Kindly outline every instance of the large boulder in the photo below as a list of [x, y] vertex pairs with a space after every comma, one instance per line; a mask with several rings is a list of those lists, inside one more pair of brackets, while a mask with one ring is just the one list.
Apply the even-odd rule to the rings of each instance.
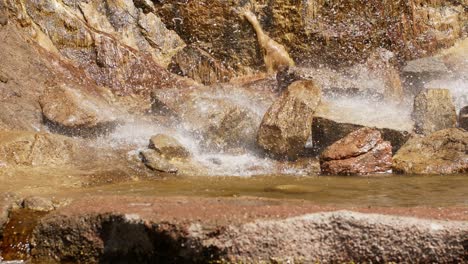
[[103, 102], [99, 102], [96, 98], [86, 94], [76, 89], [70, 88], [64, 85], [57, 85], [49, 88], [45, 91], [39, 99], [45, 123], [55, 132], [75, 136], [95, 136], [109, 132], [118, 124], [114, 115], [109, 109], [110, 107]]
[[164, 157], [170, 159], [176, 158], [183, 159], [190, 157], [190, 152], [178, 141], [174, 138], [163, 134], [158, 134], [151, 137], [150, 141], [149, 148], [154, 150]]
[[322, 98], [321, 90], [312, 80], [302, 80], [292, 83], [276, 102], [275, 101], [264, 116], [257, 135], [257, 144], [261, 147], [270, 155], [283, 158], [294, 159], [299, 155], [304, 148], [311, 131], [313, 115]]
[[363, 128], [351, 133], [327, 148], [324, 151], [320, 156], [320, 161], [321, 171], [323, 174], [342, 175], [366, 174], [375, 173], [390, 171], [392, 164], [392, 148], [390, 142], [383, 140], [379, 131], [368, 128]]
[[422, 134], [426, 135], [442, 129], [451, 128], [456, 126], [457, 118], [456, 110], [452, 100], [450, 90], [446, 89], [426, 89], [416, 96], [414, 100], [414, 108], [412, 117], [415, 122], [415, 129], [416, 133]]
[[459, 127], [464, 129], [468, 131], [468, 106], [465, 106], [465, 107], [461, 109], [459, 115], [458, 119]]
[[468, 172], [468, 132], [461, 129], [453, 128], [438, 131], [426, 137], [419, 136], [411, 139], [399, 150], [393, 158], [393, 168], [394, 172], [409, 174], [445, 174], [464, 173]]

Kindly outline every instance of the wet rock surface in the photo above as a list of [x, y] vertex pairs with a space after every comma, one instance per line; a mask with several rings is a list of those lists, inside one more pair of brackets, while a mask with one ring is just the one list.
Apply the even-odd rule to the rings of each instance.
[[411, 94], [416, 95], [423, 91], [426, 83], [439, 78], [449, 73], [449, 70], [442, 59], [437, 57], [427, 57], [423, 58], [407, 62], [407, 63], [402, 69], [402, 74], [405, 80], [405, 85], [409, 88], [408, 90]]
[[174, 56], [171, 63], [168, 67], [171, 72], [179, 75], [188, 77], [200, 83], [207, 85], [214, 84], [220, 82], [227, 82], [234, 75], [233, 71], [224, 66], [222, 62], [214, 58], [207, 52], [199, 48], [188, 46]]
[[190, 152], [179, 142], [174, 138], [163, 134], [159, 134], [151, 137], [150, 141], [149, 148], [154, 150], [164, 157], [169, 159], [178, 158], [182, 159], [190, 157]]
[[428, 89], [423, 91], [414, 98], [414, 108], [412, 116], [415, 122], [415, 129], [416, 133], [427, 135], [442, 129], [456, 127], [457, 118], [455, 106], [454, 106], [450, 91], [447, 89]]
[[[142, 199], [126, 197], [93, 197], [91, 203], [85, 199], [78, 201], [43, 218], [34, 231], [33, 261], [58, 262], [63, 260], [95, 263], [99, 261], [128, 260], [170, 262], [203, 262], [223, 260], [234, 262], [268, 261], [272, 259], [280, 261], [379, 261], [383, 259], [387, 261], [421, 261], [456, 262], [463, 261], [466, 256], [464, 245], [468, 227], [465, 222], [454, 222], [427, 220], [413, 218], [359, 213], [318, 207], [307, 203], [277, 202], [261, 199], [216, 199], [204, 198], [190, 201], [185, 198], [157, 199]], [[265, 238], [264, 232], [273, 234]], [[408, 248], [415, 249], [408, 253]]]
[[320, 102], [322, 96], [320, 88], [312, 81], [307, 80], [293, 82], [276, 102], [275, 101], [264, 116], [257, 135], [257, 142], [268, 154], [282, 158], [295, 159], [303, 149], [310, 134], [312, 123], [312, 117], [316, 108]]
[[390, 142], [383, 140], [379, 131], [368, 128], [362, 128], [351, 133], [325, 149], [320, 156], [321, 171], [323, 174], [342, 175], [365, 174], [384, 172], [391, 170], [392, 160], [392, 152]]
[[140, 155], [144, 164], [151, 169], [160, 172], [173, 173], [177, 173], [178, 171], [177, 167], [172, 164], [167, 160], [159, 153], [157, 151], [153, 150], [149, 150], [142, 151], [141, 150]]
[[[337, 141], [343, 138], [347, 135], [364, 127], [363, 125], [342, 122], [320, 117], [314, 117], [312, 125], [312, 136], [313, 152], [319, 154], [325, 149]], [[390, 142], [392, 146], [392, 152], [395, 153], [403, 146], [410, 137], [411, 133], [407, 131], [401, 131], [389, 128], [371, 128], [379, 131], [381, 134], [383, 139]]]
[[49, 88], [43, 93], [39, 99], [39, 103], [41, 107], [45, 123], [55, 132], [73, 136], [81, 136], [85, 137], [96, 136], [103, 134], [109, 133], [117, 126], [118, 122], [115, 117], [116, 113], [112, 113], [111, 109], [103, 100], [99, 101], [99, 95], [86, 95], [78, 90], [61, 85], [62, 86], [54, 86]]
[[468, 134], [465, 130], [454, 128], [437, 131], [425, 137], [418, 136], [411, 139], [397, 152], [393, 158], [393, 170], [398, 173], [415, 174], [446, 174], [463, 173], [468, 171]]

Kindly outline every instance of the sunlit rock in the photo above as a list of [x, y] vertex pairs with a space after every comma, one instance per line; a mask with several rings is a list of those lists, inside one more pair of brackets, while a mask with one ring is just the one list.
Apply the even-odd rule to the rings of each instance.
[[424, 137], [418, 136], [409, 140], [396, 154], [393, 159], [393, 168], [394, 172], [409, 174], [445, 174], [464, 173], [468, 172], [468, 132], [464, 130], [455, 128], [441, 130]]
[[57, 166], [79, 164], [85, 164], [93, 159], [93, 152], [92, 148], [87, 147], [84, 143], [78, 140], [58, 135], [43, 133], [21, 132], [16, 131], [14, 132], [0, 132], [0, 161], [3, 166]]
[[414, 100], [414, 109], [412, 115], [412, 117], [415, 122], [415, 129], [416, 133], [427, 135], [442, 129], [451, 128], [456, 126], [457, 118], [456, 110], [452, 100], [451, 92], [447, 89], [426, 89], [417, 95]]
[[117, 122], [109, 106], [104, 102], [99, 100], [97, 95], [92, 96], [78, 90], [62, 85], [56, 85], [48, 88], [42, 95], [39, 100], [42, 110], [43, 117], [45, 122], [50, 128], [56, 132], [71, 135], [77, 135], [86, 137], [99, 135], [111, 132], [117, 124]]
[[374, 102], [370, 101], [366, 98], [354, 97], [343, 97], [341, 98], [325, 98], [314, 115], [312, 126], [312, 149], [316, 154], [320, 154], [324, 149], [352, 132], [364, 127], [374, 128], [380, 132], [384, 140], [391, 142], [394, 153], [407, 141], [414, 127], [411, 117], [411, 109], [409, 106], [386, 102]]
[[312, 123], [312, 117], [322, 97], [321, 90], [313, 81], [307, 80], [293, 82], [282, 95], [273, 104], [264, 116], [257, 135], [257, 144], [261, 147], [270, 155], [283, 158], [295, 159], [304, 148], [307, 140], [310, 134]]
[[153, 149], [148, 149], [150, 150], [145, 150], [140, 152], [140, 155], [145, 165], [152, 170], [160, 172], [171, 173], [176, 173], [178, 172], [178, 168], [172, 164]]
[[464, 129], [468, 131], [468, 106], [465, 106], [465, 107], [461, 109], [459, 114], [458, 121], [459, 127]]
[[220, 82], [227, 82], [234, 75], [233, 71], [228, 69], [222, 62], [213, 57], [207, 52], [199, 48], [191, 46], [187, 46], [173, 57], [171, 63], [168, 67], [171, 72], [179, 75], [188, 77], [202, 84], [208, 85]]
[[321, 170], [322, 174], [341, 175], [350, 175], [361, 174], [380, 173], [390, 171], [392, 164], [392, 148], [390, 142], [383, 140], [379, 131], [368, 128], [363, 128], [351, 133], [333, 144], [324, 150], [320, 156]]
[[179, 142], [175, 138], [162, 134], [157, 134], [159, 135], [152, 136], [150, 140], [149, 148], [154, 150], [164, 157], [170, 159], [177, 158], [184, 159], [190, 157], [190, 152]]

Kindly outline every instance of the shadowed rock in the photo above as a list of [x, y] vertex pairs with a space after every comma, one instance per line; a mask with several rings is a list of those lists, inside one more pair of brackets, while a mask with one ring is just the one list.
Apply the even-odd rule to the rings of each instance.
[[445, 174], [464, 173], [468, 172], [468, 132], [464, 130], [455, 128], [441, 130], [424, 137], [420, 136], [411, 139], [397, 152], [393, 158], [393, 168], [394, 172], [410, 174]]
[[427, 135], [442, 129], [451, 128], [456, 126], [457, 118], [456, 110], [452, 100], [450, 90], [446, 89], [428, 89], [423, 91], [414, 98], [414, 108], [412, 117], [415, 122], [415, 133]]
[[365, 174], [384, 172], [391, 170], [392, 160], [392, 152], [390, 142], [382, 140], [380, 131], [368, 128], [363, 128], [353, 132], [325, 149], [320, 156], [321, 170], [323, 174], [342, 175]]
[[293, 82], [282, 95], [272, 105], [264, 116], [257, 135], [257, 144], [261, 147], [270, 155], [281, 158], [295, 159], [301, 152], [304, 148], [312, 127], [312, 118], [316, 108], [322, 99], [321, 90], [313, 81], [307, 80]]
[[[312, 149], [314, 153], [319, 154], [326, 148], [347, 135], [362, 128], [367, 127], [360, 124], [347, 123], [321, 117], [314, 117], [312, 125]], [[410, 137], [412, 133], [402, 130], [402, 131], [390, 128], [378, 128], [372, 127], [372, 129], [378, 130], [381, 134], [383, 139], [390, 142], [392, 146], [392, 152], [395, 153], [403, 146]]]
[[464, 129], [468, 131], [468, 106], [464, 106], [460, 111], [458, 120], [459, 126], [459, 127]]

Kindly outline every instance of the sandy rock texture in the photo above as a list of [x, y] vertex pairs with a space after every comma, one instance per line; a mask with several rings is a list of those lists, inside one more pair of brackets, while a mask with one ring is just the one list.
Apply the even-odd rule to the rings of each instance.
[[457, 117], [456, 109], [449, 89], [426, 89], [417, 95], [414, 100], [414, 108], [412, 116], [415, 122], [415, 133], [426, 135], [444, 129], [456, 127]]
[[[340, 211], [335, 211], [331, 208], [321, 208], [305, 203], [276, 202], [259, 199], [221, 199], [199, 198], [188, 203], [188, 198], [155, 199], [94, 197], [91, 204], [85, 200], [75, 202], [44, 217], [35, 229], [32, 253], [33, 261], [55, 263], [66, 260], [77, 262], [95, 263], [105, 261], [137, 261], [141, 263], [159, 262], [200, 263], [223, 260], [229, 262], [287, 261], [293, 263], [349, 261], [362, 262], [462, 262], [466, 260], [466, 235], [468, 228], [467, 222], [428, 220], [408, 217]], [[412, 214], [418, 214], [416, 209]]]
[[393, 170], [396, 172], [410, 174], [442, 174], [465, 173], [468, 171], [468, 132], [462, 129], [454, 128], [441, 130], [424, 137], [418, 136], [411, 139], [397, 152], [393, 158]]
[[300, 80], [292, 83], [282, 95], [273, 103], [264, 116], [257, 135], [257, 142], [259, 146], [265, 150], [267, 154], [281, 158], [295, 159], [301, 152], [304, 148], [311, 131], [313, 114], [321, 100], [322, 96], [320, 87], [310, 80]]
[[342, 175], [365, 174], [390, 171], [392, 163], [392, 148], [390, 142], [383, 140], [380, 131], [367, 128], [362, 128], [349, 134], [336, 142], [324, 150], [320, 155], [321, 169], [323, 174]]

